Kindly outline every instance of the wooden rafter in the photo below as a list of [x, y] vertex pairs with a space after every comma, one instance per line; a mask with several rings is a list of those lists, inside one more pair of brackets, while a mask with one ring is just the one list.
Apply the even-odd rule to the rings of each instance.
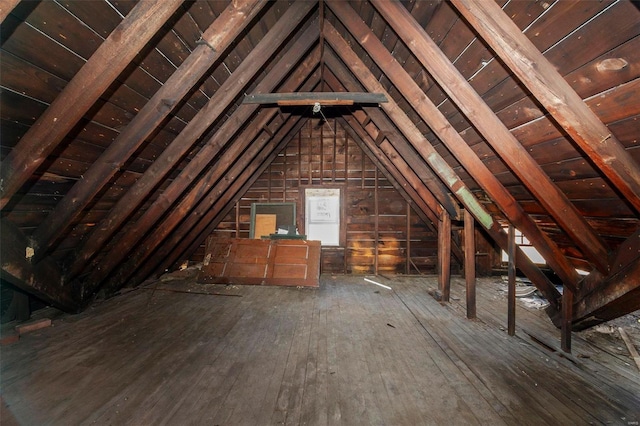
[[545, 108], [598, 167], [602, 172], [635, 208], [636, 212], [640, 214], [640, 168], [611, 131], [607, 128], [555, 68], [495, 2], [478, 0], [452, 0], [452, 3], [484, 40]]
[[566, 196], [551, 180], [525, 149], [476, 92], [401, 3], [376, 0], [372, 0], [372, 4], [403, 41], [451, 99], [474, 125], [504, 162], [583, 252], [589, 261], [602, 271], [608, 271], [608, 250], [606, 245]]
[[[221, 185], [212, 191], [204, 205], [209, 207], [200, 215], [190, 215], [159, 249], [158, 253], [151, 260], [142, 265], [141, 270], [132, 279], [132, 283], [139, 283], [155, 270], [162, 271], [176, 262], [181, 256], [191, 254], [202, 243], [240, 198], [263, 172], [280, 150], [289, 140], [291, 136], [299, 131], [307, 119], [294, 119], [288, 113], [275, 118], [270, 127], [274, 137], [269, 136], [267, 132], [262, 133], [256, 141], [257, 145], [267, 144], [264, 150], [250, 164], [242, 170], [230, 185]], [[264, 157], [269, 152], [271, 153]]]
[[[237, 78], [228, 79], [216, 93], [183, 130], [143, 176], [115, 206], [104, 221], [104, 226], [97, 227], [79, 250], [70, 272], [70, 276], [77, 276], [93, 256], [109, 239], [156, 185], [173, 167], [209, 127], [241, 92], [245, 84], [258, 72], [300, 20], [305, 16], [309, 9], [299, 6], [286, 15], [288, 20], [284, 20], [265, 36], [236, 70]], [[279, 66], [265, 78], [260, 85], [260, 89], [270, 90], [278, 84], [317, 39], [319, 31], [313, 24], [297, 41], [293, 52], [287, 52], [285, 61], [279, 62]], [[207, 144], [196, 161], [192, 161], [179, 177], [163, 195], [169, 202], [180, 194], [202, 170], [208, 162], [225, 145], [220, 144]], [[158, 205], [149, 209], [147, 219], [141, 227], [152, 227], [151, 218], [160, 216], [167, 207]], [[242, 109], [242, 117], [232, 123], [239, 125], [257, 110], [257, 105]], [[142, 229], [137, 233], [133, 233], [128, 236], [128, 240], [133, 241], [145, 233]], [[237, 129], [230, 124], [225, 127], [231, 136]], [[228, 142], [219, 131], [220, 141]]]
[[140, 2], [135, 7], [101, 45], [39, 118], [31, 127], [0, 165], [0, 189], [1, 193], [0, 208], [4, 208], [16, 192], [22, 187], [49, 155], [112, 83], [151, 38], [181, 5], [183, 0], [169, 0], [161, 2]]
[[[386, 95], [390, 102], [381, 105], [381, 107], [398, 128], [402, 131], [407, 139], [434, 171], [450, 189], [461, 203], [473, 214], [476, 219], [487, 231], [492, 238], [503, 248], [507, 249], [507, 240], [505, 232], [486, 210], [455, 172], [442, 158], [390, 96]], [[333, 37], [331, 31], [325, 31], [325, 38], [343, 62], [348, 64], [352, 72], [369, 91], [387, 94], [382, 86], [371, 72], [340, 36]], [[534, 265], [522, 251], [518, 249], [517, 258], [519, 267], [543, 293], [554, 307], [558, 308], [559, 293], [544, 274]], [[332, 55], [326, 55], [325, 64], [331, 68], [340, 67], [340, 62]]]
[[36, 258], [41, 259], [62, 232], [67, 228], [72, 221], [112, 178], [125, 163], [157, 128], [174, 108], [193, 87], [233, 41], [235, 38], [259, 11], [265, 3], [263, 0], [243, 0], [230, 4], [207, 30], [203, 36], [208, 44], [200, 44], [185, 60], [146, 104], [127, 126], [83, 175], [82, 179], [77, 182], [35, 231], [33, 237], [38, 247]]
[[[487, 193], [510, 221], [521, 230], [540, 252], [547, 262], [568, 285], [575, 289], [579, 280], [578, 274], [554, 242], [542, 231], [477, 155], [465, 142], [434, 103], [429, 99], [415, 82], [382, 44], [382, 43], [361, 20], [350, 6], [344, 2], [328, 2], [330, 8], [358, 41], [403, 96], [414, 108], [425, 122], [482, 189]], [[325, 31], [336, 31], [327, 25]]]
[[[233, 116], [225, 122], [212, 138], [198, 154], [162, 194], [161, 198], [152, 205], [139, 220], [134, 231], [122, 236], [119, 240], [118, 251], [110, 254], [108, 258], [100, 264], [102, 271], [94, 272], [89, 280], [92, 283], [101, 283], [107, 276], [106, 269], [112, 270], [117, 267], [142, 238], [173, 205], [183, 194], [194, 194], [189, 197], [188, 204], [183, 204], [180, 209], [182, 219], [205, 195], [204, 188], [198, 187], [189, 191], [190, 184], [209, 164], [226, 144], [253, 114], [257, 109], [258, 105], [245, 105], [234, 112]], [[268, 75], [261, 82], [258, 87], [270, 90], [284, 78], [289, 70], [296, 64], [317, 39], [319, 31], [316, 27], [310, 26], [306, 33], [301, 36], [293, 47], [287, 51]], [[317, 48], [297, 67], [296, 71], [289, 79], [285, 85], [294, 89], [300, 85], [319, 61]], [[225, 152], [228, 164], [232, 164], [243, 153], [242, 149], [254, 138], [243, 138], [245, 145], [238, 143]], [[256, 132], [260, 132], [269, 119], [263, 119], [249, 130]], [[198, 181], [205, 185], [209, 184], [208, 180], [203, 178]], [[272, 110], [270, 115], [266, 113], [264, 117], [271, 117], [277, 112]], [[213, 172], [223, 173], [226, 168]], [[138, 259], [146, 256], [141, 254]]]

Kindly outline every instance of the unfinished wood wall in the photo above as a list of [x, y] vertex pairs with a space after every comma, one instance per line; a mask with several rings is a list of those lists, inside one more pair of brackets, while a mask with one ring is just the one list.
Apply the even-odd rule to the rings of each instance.
[[[322, 273], [434, 273], [437, 262], [437, 235], [429, 229], [385, 176], [371, 161], [355, 142], [334, 119], [327, 122], [311, 118], [281, 153], [277, 157], [219, 225], [215, 232], [221, 235], [244, 238], [249, 238], [251, 202], [296, 202], [298, 212], [302, 211], [302, 201], [301, 190], [306, 187], [339, 186], [345, 189], [346, 226], [345, 245], [340, 247], [324, 247], [322, 255]], [[198, 262], [203, 256], [202, 247], [191, 259]], [[298, 226], [302, 234], [305, 219], [299, 215]], [[415, 267], [407, 262], [407, 245]]]

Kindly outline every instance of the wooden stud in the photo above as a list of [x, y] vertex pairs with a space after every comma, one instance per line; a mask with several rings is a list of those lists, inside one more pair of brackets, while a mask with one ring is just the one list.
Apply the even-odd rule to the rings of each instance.
[[471, 319], [476, 318], [476, 279], [475, 256], [475, 224], [474, 219], [470, 212], [465, 209], [464, 212], [464, 230], [465, 264], [464, 268], [466, 289], [466, 306], [467, 318]]
[[440, 292], [440, 300], [444, 302], [450, 302], [450, 288], [451, 284], [450, 279], [451, 240], [451, 219], [446, 211], [442, 211], [440, 217], [438, 235], [438, 260], [439, 264], [438, 275], [438, 280]]
[[21, 0], [7, 0], [0, 4], [0, 22], [1, 24], [4, 20], [20, 1]]
[[567, 353], [571, 353], [571, 332], [572, 328], [573, 306], [573, 292], [569, 289], [565, 287], [563, 290], [562, 299], [562, 314], [561, 337], [561, 349]]
[[516, 253], [515, 230], [514, 226], [510, 224], [508, 232], [508, 308], [507, 306], [508, 314], [508, 333], [511, 337], [515, 335], [516, 298], [515, 289], [516, 291]]

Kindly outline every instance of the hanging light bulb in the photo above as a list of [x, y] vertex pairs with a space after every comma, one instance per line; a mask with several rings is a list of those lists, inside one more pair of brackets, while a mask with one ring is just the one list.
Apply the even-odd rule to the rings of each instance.
[[317, 113], [321, 111], [321, 104], [319, 102], [315, 102], [312, 109], [313, 113]]

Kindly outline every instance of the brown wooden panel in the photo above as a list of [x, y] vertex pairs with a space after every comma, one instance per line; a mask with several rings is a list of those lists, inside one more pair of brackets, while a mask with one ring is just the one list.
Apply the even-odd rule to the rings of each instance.
[[321, 247], [319, 241], [294, 240], [257, 240], [237, 238], [228, 238], [211, 235], [208, 239], [202, 270], [198, 278], [198, 282], [205, 283], [227, 283], [257, 285], [308, 286], [315, 287], [319, 286]]

